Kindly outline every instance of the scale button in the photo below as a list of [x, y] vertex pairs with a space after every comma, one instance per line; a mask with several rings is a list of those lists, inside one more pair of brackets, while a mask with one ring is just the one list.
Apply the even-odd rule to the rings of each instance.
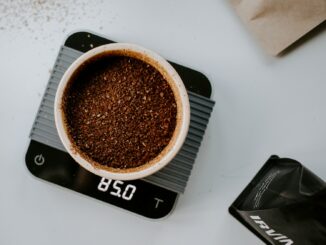
[[159, 206], [161, 202], [162, 204], [164, 201], [163, 200], [158, 198], [154, 198], [155, 202], [156, 202], [155, 204], [155, 208], [156, 210]]
[[45, 161], [45, 159], [43, 155], [41, 154], [37, 155], [34, 157], [34, 163], [39, 166], [43, 165]]

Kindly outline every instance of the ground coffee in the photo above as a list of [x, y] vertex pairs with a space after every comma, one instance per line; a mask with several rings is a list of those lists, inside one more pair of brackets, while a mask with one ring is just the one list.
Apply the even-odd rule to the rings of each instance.
[[73, 76], [64, 92], [63, 101], [63, 108], [68, 134], [71, 140], [75, 144], [76, 150], [84, 156], [102, 165], [115, 168], [126, 169], [140, 166], [155, 158], [168, 144], [172, 137], [176, 125], [177, 105], [171, 87], [162, 75], [152, 66], [138, 59], [122, 56], [102, 56], [96, 57], [82, 66]]

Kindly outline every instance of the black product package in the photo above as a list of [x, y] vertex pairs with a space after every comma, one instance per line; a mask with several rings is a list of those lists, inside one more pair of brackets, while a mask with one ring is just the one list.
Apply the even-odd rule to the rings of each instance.
[[289, 245], [293, 244], [304, 245], [326, 245], [326, 183], [304, 167], [298, 162], [291, 159], [272, 156], [231, 206], [229, 210], [231, 214], [267, 244], [278, 245]]

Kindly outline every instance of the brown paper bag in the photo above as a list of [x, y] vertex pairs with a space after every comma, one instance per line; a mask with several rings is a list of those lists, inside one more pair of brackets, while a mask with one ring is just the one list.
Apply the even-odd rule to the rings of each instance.
[[267, 52], [273, 55], [277, 55], [296, 41], [307, 33], [326, 20], [326, 0], [229, 0], [242, 20], [246, 23], [251, 30], [257, 37]]

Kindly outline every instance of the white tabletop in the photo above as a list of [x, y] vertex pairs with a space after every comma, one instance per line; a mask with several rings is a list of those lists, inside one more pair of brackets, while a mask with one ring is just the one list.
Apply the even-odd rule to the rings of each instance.
[[[271, 154], [297, 159], [325, 180], [326, 176], [326, 95], [326, 71], [325, 67], [326, 49], [326, 31], [322, 32], [282, 58], [270, 57], [262, 50], [237, 17], [226, 0], [132, 1], [99, 1], [19, 0], [15, 1], [1, 0], [0, 5], [0, 145], [0, 244], [55, 244], [143, 244], [237, 244], [263, 244], [228, 213], [227, 209]], [[79, 29], [89, 29], [118, 41], [137, 43], [154, 50], [169, 59], [203, 72], [210, 80], [213, 86], [213, 99], [217, 102], [185, 194], [181, 196], [173, 213], [163, 220], [153, 221], [68, 190], [40, 180], [32, 176], [25, 167], [24, 157], [29, 141], [28, 136], [59, 47], [68, 34]]]

